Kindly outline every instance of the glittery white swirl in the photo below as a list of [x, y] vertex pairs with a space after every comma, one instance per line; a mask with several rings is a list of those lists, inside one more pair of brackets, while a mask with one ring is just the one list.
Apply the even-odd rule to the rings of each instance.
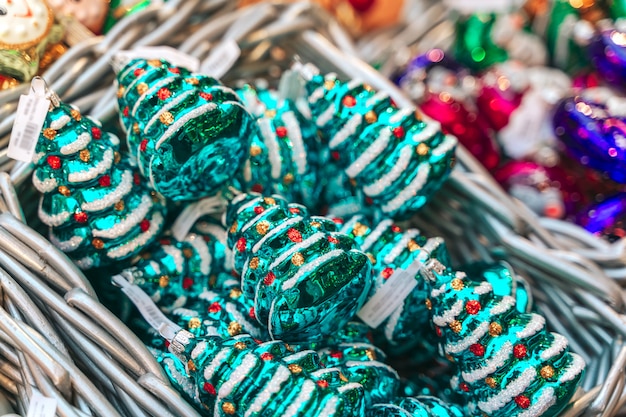
[[[129, 75], [131, 71], [133, 71], [139, 66], [142, 64], [142, 61], [137, 61], [132, 65], [128, 67], [120, 74], [118, 76], [119, 79], [122, 79]], [[129, 90], [129, 89], [126, 89], [124, 93], [124, 98]]]
[[46, 156], [47, 154], [44, 152], [40, 152], [38, 153], [34, 153], [33, 156], [32, 160], [33, 164], [38, 164], [40, 160]]
[[330, 104], [326, 110], [318, 117], [316, 122], [317, 126], [321, 128], [327, 125], [332, 119], [336, 111], [336, 107], [334, 103], [330, 103]]
[[559, 379], [559, 382], [563, 384], [572, 380], [581, 373], [584, 369], [586, 365], [584, 360], [579, 354], [571, 353], [572, 358], [572, 362], [567, 366], [565, 373], [563, 373]]
[[312, 355], [316, 356], [317, 354], [315, 351], [311, 350], [303, 350], [305, 351], [298, 352], [294, 354], [284, 357], [283, 360], [287, 363], [292, 363], [297, 362], [303, 358], [307, 356]]
[[444, 284], [439, 287], [441, 288], [431, 290], [431, 296], [432, 298], [436, 298], [440, 296], [442, 294], [446, 292], [447, 288], [445, 284]]
[[252, 179], [252, 175], [250, 158], [248, 158], [244, 164], [243, 177], [246, 182], [250, 182]]
[[483, 321], [472, 333], [465, 338], [456, 343], [450, 343], [446, 344], [445, 348], [445, 352], [450, 354], [454, 354], [459, 353], [467, 349], [472, 345], [478, 342], [487, 332], [489, 328], [489, 323]]
[[294, 253], [299, 252], [303, 250], [312, 246], [323, 239], [325, 238], [325, 234], [320, 232], [314, 234], [308, 238], [296, 244], [291, 246], [288, 250], [284, 252], [269, 265], [269, 270], [272, 270], [286, 260], [292, 257]]
[[297, 168], [296, 172], [300, 175], [304, 175], [307, 170], [307, 153], [304, 146], [300, 124], [292, 111], [290, 111], [283, 114], [282, 118], [284, 122], [288, 132], [291, 145], [292, 160]]
[[320, 369], [310, 373], [311, 376], [316, 379], [322, 379], [326, 376], [334, 376], [331, 374], [335, 374], [340, 373], [340, 369], [337, 367], [328, 367], [330, 368], [326, 368]]
[[271, 121], [266, 118], [262, 118], [257, 121], [263, 140], [263, 141], [267, 148], [270, 162], [271, 172], [272, 178], [277, 179], [281, 177], [282, 165], [280, 147], [279, 143], [278, 143], [276, 134], [272, 128]]
[[182, 274], [185, 262], [183, 255], [181, 250], [176, 247], [172, 245], [163, 245], [162, 250], [171, 258], [175, 268], [177, 274]]
[[413, 150], [411, 146], [404, 146], [401, 150], [398, 159], [393, 165], [390, 170], [377, 179], [374, 183], [366, 185], [362, 189], [367, 196], [374, 197], [379, 195], [385, 191], [400, 177], [403, 172], [405, 172], [413, 156]]
[[318, 88], [314, 90], [312, 94], [309, 97], [309, 103], [314, 104], [324, 97], [324, 91], [325, 91], [324, 87], [318, 87]]
[[178, 105], [184, 101], [196, 92], [192, 90], [187, 90], [189, 91], [184, 92], [165, 104], [164, 106], [160, 107], [158, 111], [154, 114], [145, 126], [143, 132], [146, 136], [151, 128], [159, 119], [163, 113], [170, 110]]
[[418, 229], [409, 229], [403, 234], [401, 238], [388, 253], [384, 258], [384, 262], [387, 264], [391, 264], [407, 247], [411, 240], [420, 235]]
[[385, 100], [389, 98], [389, 95], [384, 92], [380, 91], [376, 93], [366, 101], [366, 108], [370, 108]]
[[156, 143], [154, 149], [159, 150], [162, 144], [168, 140], [172, 136], [183, 126], [191, 120], [196, 118], [206, 113], [213, 111], [217, 108], [217, 104], [210, 101], [209, 103], [202, 105], [187, 113], [168, 126], [167, 130], [161, 135], [159, 139]]
[[541, 416], [551, 407], [556, 403], [556, 398], [554, 394], [554, 389], [551, 387], [546, 387], [541, 394], [541, 396], [527, 409], [518, 414], [517, 413], [517, 417], [534, 417]]
[[163, 217], [159, 212], [155, 212], [152, 217], [149, 229], [136, 237], [129, 242], [111, 249], [107, 254], [110, 258], [115, 259], [123, 258], [134, 251], [141, 246], [143, 246], [160, 231], [163, 221]]
[[84, 270], [93, 267], [94, 263], [93, 259], [89, 257], [85, 257], [74, 261], [75, 262], [79, 268]]
[[41, 193], [48, 193], [52, 191], [57, 188], [58, 184], [57, 180], [54, 178], [48, 178], [42, 181], [37, 177], [37, 171], [35, 171], [32, 177], [32, 181], [35, 188]]
[[50, 123], [50, 128], [54, 130], [58, 130], [62, 128], [68, 123], [69, 123], [71, 119], [68, 115], [64, 115]]
[[550, 347], [541, 352], [541, 358], [544, 362], [551, 358], [556, 356], [565, 350], [568, 346], [568, 342], [567, 338], [557, 333], [550, 333], [553, 335], [554, 339]]
[[232, 348], [222, 348], [219, 353], [218, 353], [204, 370], [203, 375], [205, 380], [210, 381], [213, 377], [216, 370], [222, 365], [232, 352]]
[[492, 292], [493, 288], [491, 284], [487, 282], [482, 282], [477, 286], [476, 286], [474, 290], [474, 294], [479, 295], [483, 295]]
[[419, 143], [431, 138], [440, 131], [441, 127], [440, 123], [432, 121], [427, 123], [423, 130], [413, 135], [411, 139], [415, 143]]
[[82, 133], [72, 142], [68, 144], [61, 147], [59, 152], [64, 155], [68, 155], [73, 154], [82, 150], [86, 148], [91, 141], [91, 135], [88, 133]]
[[255, 398], [253, 402], [245, 413], [244, 417], [249, 417], [254, 414], [261, 412], [274, 394], [278, 393], [282, 388], [283, 384], [290, 379], [291, 373], [287, 367], [280, 365], [276, 370], [269, 381], [264, 388]]
[[112, 149], [106, 149], [103, 154], [101, 161], [95, 165], [83, 171], [69, 173], [68, 177], [68, 181], [72, 183], [76, 183], [89, 181], [110, 170], [114, 160], [114, 153]]
[[109, 239], [114, 239], [126, 234], [134, 227], [138, 225], [146, 216], [149, 212], [153, 205], [152, 199], [148, 195], [144, 195], [139, 205], [122, 220], [117, 223], [112, 227], [102, 230], [93, 228], [93, 236], [97, 237], [101, 237]]
[[282, 415], [282, 417], [293, 417], [297, 415], [300, 407], [305, 404], [310, 400], [312, 395], [315, 390], [315, 385], [313, 381], [307, 379], [303, 383], [301, 387], [297, 397], [292, 401], [290, 405], [285, 411]]
[[304, 219], [299, 216], [292, 218], [285, 221], [269, 231], [269, 232], [253, 246], [252, 251], [253, 253], [257, 253], [267, 240], [271, 239], [274, 236], [281, 233], [285, 230], [289, 228], [289, 227], [302, 221]]
[[536, 378], [536, 370], [532, 367], [527, 369], [518, 377], [507, 385], [505, 389], [504, 389], [485, 401], [481, 401], [477, 403], [479, 409], [488, 414], [490, 414], [502, 408], [514, 398], [524, 392]]
[[59, 240], [54, 234], [50, 234], [50, 239], [51, 243], [60, 250], [64, 252], [70, 252], [76, 250], [80, 244], [84, 241], [84, 238], [80, 236], [74, 236], [68, 240], [64, 241]]
[[406, 118], [415, 113], [415, 108], [411, 108], [409, 107], [407, 108], [403, 108], [397, 111], [394, 115], [389, 118], [389, 123], [392, 124], [401, 123]]
[[243, 381], [254, 368], [258, 361], [256, 357], [251, 353], [247, 353], [244, 357], [242, 361], [230, 375], [227, 381], [222, 384], [218, 391], [215, 405], [214, 416], [219, 416], [219, 406], [220, 400], [230, 395], [233, 389]]
[[120, 142], [119, 138], [115, 135], [111, 133], [109, 133], [109, 142], [115, 147], [117, 147], [120, 143]]
[[462, 378], [468, 383], [472, 383], [488, 376], [492, 374], [502, 367], [508, 362], [513, 352], [513, 346], [511, 342], [507, 341], [502, 346], [493, 356], [485, 361], [484, 366], [470, 372], [462, 372]]
[[207, 346], [207, 342], [206, 341], [202, 341], [197, 344], [192, 351], [190, 355], [191, 359], [194, 360], [202, 353], [203, 353]]
[[492, 315], [499, 315], [504, 313], [508, 311], [515, 306], [516, 301], [514, 297], [508, 296], [504, 296], [500, 302], [491, 308], [490, 313]]
[[159, 80], [151, 87], [142, 94], [139, 97], [136, 101], [131, 112], [132, 117], [135, 117], [138, 109], [142, 105], [147, 96], [153, 97], [154, 93], [161, 89], [161, 88], [171, 84], [173, 82], [179, 77], [177, 76], [173, 76], [171, 77], [167, 77]]
[[421, 163], [418, 167], [417, 174], [413, 180], [395, 197], [393, 199], [382, 206], [382, 210], [386, 213], [393, 212], [401, 208], [409, 198], [416, 196], [418, 192], [422, 189], [426, 182], [430, 171], [430, 164], [426, 163]]
[[457, 140], [454, 136], [446, 135], [445, 139], [436, 148], [432, 150], [431, 154], [434, 156], [441, 156], [447, 153], [454, 148], [457, 144]]
[[198, 235], [192, 234], [193, 235], [188, 235], [185, 241], [191, 244], [197, 253], [200, 259], [200, 272], [204, 275], [208, 275], [211, 270], [212, 257], [206, 242], [200, 237]]
[[398, 307], [392, 314], [387, 321], [386, 325], [384, 330], [386, 339], [393, 343], [394, 341], [394, 332], [404, 309], [404, 303]]
[[463, 311], [464, 301], [459, 298], [450, 308], [450, 309], [445, 311], [443, 315], [439, 316], [433, 316], [433, 321], [436, 325], [441, 327], [445, 326], [457, 318], [459, 314]]
[[379, 222], [375, 229], [368, 235], [361, 246], [361, 250], [365, 252], [376, 242], [379, 240], [382, 235], [388, 228], [392, 226], [393, 221], [389, 219], [386, 219], [380, 222]]
[[296, 274], [292, 277], [284, 282], [281, 287], [283, 291], [287, 290], [293, 287], [308, 273], [318, 268], [323, 264], [342, 255], [345, 251], [338, 249], [329, 252], [315, 259], [311, 262], [301, 267]]
[[373, 143], [353, 162], [345, 170], [346, 175], [351, 178], [355, 178], [357, 176], [383, 152], [389, 146], [391, 135], [391, 129], [385, 128], [381, 130], [379, 135]]
[[41, 221], [46, 225], [52, 227], [56, 227], [60, 226], [66, 222], [70, 218], [71, 214], [70, 212], [64, 211], [54, 215], [50, 215], [44, 212], [42, 204], [44, 203], [42, 198], [39, 203], [38, 211], [38, 215]]
[[[340, 393], [353, 390], [360, 390], [364, 388], [361, 384], [354, 382], [351, 383], [348, 383], [337, 388], [337, 391]], [[376, 366], [371, 362], [367, 362], [369, 366]]]
[[182, 388], [183, 392], [184, 392], [193, 398], [197, 398], [196, 389], [192, 379], [188, 377], [189, 376], [178, 371], [173, 359], [169, 357], [165, 357], [163, 360], [163, 367], [169, 369], [168, 376], [172, 377], [178, 385]]
[[259, 336], [259, 332], [257, 327], [246, 318], [237, 308], [233, 303], [227, 302], [225, 308], [228, 313], [232, 316], [235, 321], [241, 324], [244, 331], [248, 333], [255, 338]]
[[521, 339], [531, 337], [543, 329], [545, 325], [545, 317], [533, 313], [531, 316], [531, 320], [526, 325], [524, 329], [516, 332], [516, 338]]
[[[326, 402], [322, 410], [315, 415], [318, 417], [328, 417], [335, 416], [336, 410], [339, 402], [338, 398], [333, 396]], [[341, 387], [337, 391], [342, 392], [346, 390], [343, 388], [353, 384], [348, 384]], [[359, 386], [354, 388], [362, 387], [360, 384], [356, 384]]]
[[362, 123], [364, 117], [359, 113], [354, 114], [330, 140], [328, 145], [330, 149], [334, 149], [344, 143], [347, 139], [355, 134], [357, 129]]
[[90, 202], [85, 202], [80, 205], [83, 211], [91, 212], [100, 211], [113, 205], [119, 201], [132, 190], [132, 186], [133, 176], [131, 171], [124, 171], [122, 174], [121, 180], [116, 189], [106, 195], [101, 199]]

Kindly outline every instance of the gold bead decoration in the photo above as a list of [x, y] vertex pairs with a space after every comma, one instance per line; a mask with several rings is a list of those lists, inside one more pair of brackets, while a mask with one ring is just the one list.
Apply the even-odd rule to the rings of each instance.
[[310, 226], [316, 228], [320, 228], [322, 226], [321, 223], [317, 222], [318, 221], [314, 221], [310, 223]]
[[414, 252], [420, 249], [420, 247], [415, 240], [412, 239], [408, 242], [407, 247], [410, 252]]
[[235, 219], [235, 222], [231, 225], [230, 230], [229, 228], [230, 233], [236, 233], [236, 232], [238, 228], [238, 223]]
[[190, 259], [193, 255], [193, 250], [189, 248], [186, 248], [182, 251], [185, 258]]
[[367, 349], [365, 352], [365, 353], [369, 360], [375, 361], [376, 359], [376, 355], [375, 351], [371, 349]]
[[195, 317], [193, 318], [191, 318], [188, 323], [188, 328], [191, 329], [198, 329], [201, 325], [201, 321], [199, 318]]
[[289, 363], [288, 368], [293, 374], [297, 374], [301, 373], [303, 369], [302, 368], [300, 365], [294, 364], [290, 364]]
[[235, 336], [240, 334], [242, 330], [242, 326], [237, 322], [233, 321], [228, 326], [228, 331], [229, 335], [234, 337]]
[[236, 410], [235, 406], [233, 403], [229, 402], [226, 402], [222, 404], [222, 409], [226, 414], [231, 415], [235, 414]]
[[174, 118], [171, 112], [167, 111], [164, 111], [159, 117], [160, 122], [165, 125], [170, 125], [174, 122]]
[[289, 173], [283, 177], [283, 183], [287, 185], [292, 184], [294, 180], [294, 178], [293, 174]]
[[540, 371], [540, 374], [542, 378], [546, 379], [550, 379], [554, 377], [555, 371], [553, 367], [549, 365], [545, 365], [547, 366], [542, 367]]
[[457, 320], [453, 320], [449, 325], [450, 329], [454, 332], [458, 334], [459, 333], [462, 331], [462, 326], [461, 322]]
[[463, 282], [460, 278], [456, 278], [451, 281], [451, 286], [454, 290], [459, 291], [463, 289], [464, 288], [464, 284]]
[[259, 265], [259, 258], [257, 257], [255, 257], [251, 259], [249, 263], [249, 268], [253, 270], [257, 269]]
[[92, 245], [95, 249], [100, 250], [104, 248], [104, 243], [101, 239], [97, 238], [96, 238], [92, 240]]
[[349, 381], [347, 377], [342, 373], [340, 371], [339, 376], [340, 380], [343, 382], [347, 382]]
[[140, 133], [140, 129], [138, 124], [136, 121], [133, 125], [133, 131], [135, 134], [139, 134]]
[[153, 67], [161, 67], [162, 64], [160, 60], [156, 59], [151, 59], [147, 61], [147, 64]]
[[276, 205], [276, 200], [274, 198], [270, 197], [265, 197], [263, 200], [266, 205]]
[[357, 186], [357, 182], [355, 178], [350, 178], [349, 181], [351, 185], [351, 186], [355, 187]]
[[324, 84], [324, 88], [327, 90], [332, 90], [335, 86], [336, 85], [334, 80], [326, 80]]
[[90, 150], [84, 149], [79, 152], [79, 158], [84, 162], [89, 162], [91, 158]]
[[363, 235], [367, 232], [368, 228], [367, 226], [357, 222], [354, 227], [352, 231], [352, 233], [353, 235], [358, 237]]
[[267, 221], [260, 221], [256, 226], [256, 230], [260, 235], [264, 235], [269, 231], [270, 227], [270, 223]]
[[121, 154], [117, 151], [115, 151], [114, 154], [114, 163], [117, 164], [120, 162], [121, 158]]
[[82, 118], [81, 114], [78, 110], [74, 109], [73, 108], [70, 112], [71, 117], [76, 121], [80, 121]]
[[57, 131], [51, 128], [47, 128], [43, 130], [43, 136], [48, 139], [50, 140], [54, 140], [57, 134]]
[[453, 363], [455, 362], [455, 358], [451, 355], [449, 354], [447, 354], [445, 355], [447, 360]]
[[194, 372], [197, 370], [195, 364], [192, 359], [189, 359], [187, 363], [187, 367], [189, 371]]
[[239, 350], [243, 350], [248, 346], [243, 342], [236, 342], [234, 345], [235, 348]]
[[378, 119], [378, 118], [377, 114], [373, 111], [368, 111], [365, 115], [365, 121], [369, 124], [375, 123]]
[[122, 86], [120, 86], [117, 91], [117, 98], [122, 98], [125, 92], [125, 88]]
[[425, 302], [426, 307], [428, 310], [432, 310], [432, 301], [430, 299], [426, 299]]
[[210, 287], [214, 287], [216, 285], [217, 277], [215, 274], [211, 274], [209, 278], [209, 282], [208, 282]]
[[456, 158], [454, 155], [452, 158], [451, 156], [450, 163], [450, 168], [454, 168], [456, 164]]
[[368, 84], [363, 84], [363, 87], [365, 91], [369, 92], [373, 92], [374, 90], [372, 86]]
[[125, 206], [124, 202], [121, 200], [116, 203], [115, 202], [114, 208], [116, 211], [120, 211], [124, 210]]
[[427, 155], [430, 149], [429, 146], [424, 143], [420, 143], [417, 147], [416, 150], [417, 154], [421, 156], [423, 156]]
[[299, 252], [297, 252], [292, 256], [291, 261], [294, 265], [299, 267], [300, 266], [304, 264], [305, 260], [304, 256]]
[[261, 154], [262, 153], [262, 149], [259, 146], [253, 145], [250, 148], [250, 155], [253, 157], [255, 157]]
[[163, 288], [167, 287], [169, 284], [169, 280], [170, 280], [168, 275], [163, 275], [159, 277], [159, 286]]
[[493, 388], [495, 388], [497, 384], [494, 378], [492, 377], [488, 377], [485, 379], [485, 383], [490, 387]]
[[143, 95], [149, 88], [147, 84], [145, 83], [141, 83], [137, 85], [136, 89], [138, 93], [138, 94]]
[[501, 325], [499, 323], [493, 322], [489, 324], [489, 332], [490, 336], [495, 337], [501, 335], [502, 331], [503, 330]]
[[268, 118], [272, 119], [275, 118], [276, 114], [276, 110], [272, 110], [274, 109], [270, 110], [266, 110], [264, 113], [265, 117]]
[[71, 192], [67, 186], [59, 186], [58, 188], [58, 192], [64, 196], [66, 196], [66, 197], [71, 195]]
[[372, 264], [373, 265], [375, 265], [377, 262], [376, 258], [372, 254], [368, 252], [367, 254], [366, 254], [368, 258]]
[[286, 343], [284, 345], [286, 350], [290, 352], [294, 352], [294, 350], [292, 346]]
[[417, 121], [421, 121], [423, 118], [423, 117], [420, 111], [418, 110], [416, 110], [414, 114], [414, 116]]
[[199, 84], [199, 80], [195, 77], [191, 77], [186, 79], [185, 78], [185, 83], [186, 82], [191, 85], [197, 85]]
[[229, 296], [232, 298], [237, 298], [241, 296], [242, 295], [242, 291], [238, 288], [234, 288], [230, 290]]

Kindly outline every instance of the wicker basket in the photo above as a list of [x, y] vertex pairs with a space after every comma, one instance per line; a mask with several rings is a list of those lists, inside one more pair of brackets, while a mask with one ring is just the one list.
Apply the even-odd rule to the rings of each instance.
[[[0, 411], [9, 404], [25, 416], [29, 400], [36, 391], [57, 399], [59, 416], [198, 416], [197, 412], [172, 389], [159, 365], [135, 335], [99, 302], [90, 283], [74, 265], [37, 232], [36, 199], [29, 180], [31, 166], [13, 163], [5, 155], [16, 99], [27, 87], [0, 93], [0, 135], [4, 149], [0, 156], [0, 279], [3, 308], [0, 314]], [[536, 305], [546, 317], [551, 328], [567, 336], [574, 350], [585, 358], [589, 367], [580, 393], [563, 416], [616, 416], [626, 400], [625, 383], [626, 351], [621, 339], [626, 333], [624, 310], [625, 297], [620, 284], [626, 281], [626, 241], [609, 244], [566, 222], [539, 219], [522, 205], [510, 198], [462, 147], [457, 154], [457, 166], [441, 193], [411, 222], [430, 236], [444, 236], [456, 262], [506, 260], [530, 283]], [[399, 105], [411, 105], [406, 97], [382, 75], [353, 55], [358, 51], [366, 52], [391, 34], [408, 43], [428, 39], [445, 44], [447, 30], [443, 20], [432, 19], [427, 29], [419, 26], [399, 27], [364, 40], [358, 48], [324, 12], [307, 4], [265, 3], [237, 11], [229, 0], [173, 0], [161, 6], [152, 6], [122, 21], [105, 37], [93, 38], [74, 47], [44, 74], [47, 84], [63, 98], [102, 120], [113, 119], [115, 112], [110, 59], [116, 51], [140, 46], [166, 44], [203, 59], [219, 39], [236, 40], [243, 52], [238, 64], [226, 75], [225, 83], [256, 77], [275, 79], [297, 54], [300, 60], [313, 62], [323, 71], [333, 71], [344, 77], [359, 78], [390, 94]]]

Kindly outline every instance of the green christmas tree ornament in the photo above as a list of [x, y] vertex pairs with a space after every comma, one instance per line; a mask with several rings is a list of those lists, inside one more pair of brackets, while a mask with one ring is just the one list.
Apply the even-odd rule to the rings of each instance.
[[242, 274], [242, 290], [247, 297], [254, 300], [255, 317], [269, 332], [272, 338], [293, 342], [310, 342], [322, 339], [342, 327], [362, 306], [369, 291], [372, 279], [370, 262], [366, 255], [357, 249], [354, 240], [347, 235], [335, 232], [336, 227], [331, 220], [308, 215], [302, 206], [291, 205], [278, 196], [264, 197], [254, 194], [242, 194], [233, 200], [226, 213], [226, 221], [230, 226], [228, 242], [234, 253], [235, 267]]
[[65, 252], [83, 269], [109, 265], [132, 258], [152, 242], [160, 233], [163, 226], [165, 209], [161, 196], [149, 190], [136, 168], [119, 150], [119, 139], [113, 134], [103, 131], [100, 123], [81, 114], [79, 110], [55, 99], [50, 107], [35, 149], [34, 161], [33, 185], [42, 195], [39, 206], [39, 217], [44, 224], [50, 227], [50, 240], [61, 250]]
[[239, 171], [243, 166], [250, 148], [250, 141], [257, 133], [253, 118], [245, 109], [234, 91], [225, 87], [213, 78], [198, 74], [193, 74], [183, 68], [174, 66], [163, 60], [133, 59], [118, 72], [118, 100], [121, 122], [128, 136], [128, 146], [133, 156], [137, 159], [140, 170], [149, 180], [153, 188], [169, 199], [176, 201], [186, 201], [195, 200], [215, 194], [232, 183], [234, 173]]
[[431, 258], [422, 273], [428, 279], [432, 289], [427, 302], [443, 354], [454, 360], [459, 370], [451, 385], [467, 398], [470, 415], [503, 416], [558, 416], [574, 395], [584, 373], [585, 363], [579, 355], [569, 352], [567, 339], [559, 334], [547, 332], [544, 318], [537, 314], [519, 313], [515, 307], [515, 298], [511, 296], [501, 297], [494, 295], [492, 285], [485, 281], [472, 281], [464, 273], [451, 271], [436, 260]]
[[427, 202], [431, 195], [440, 188], [450, 172], [457, 140], [451, 136], [444, 135], [437, 122], [423, 120], [414, 108], [398, 108], [387, 94], [377, 92], [367, 84], [354, 80], [347, 82], [338, 81], [334, 75], [321, 76], [313, 66], [296, 66], [306, 81], [305, 87], [313, 119], [329, 147], [331, 157], [344, 171], [357, 188], [361, 189], [368, 204], [379, 209], [384, 216], [399, 217], [408, 217]]

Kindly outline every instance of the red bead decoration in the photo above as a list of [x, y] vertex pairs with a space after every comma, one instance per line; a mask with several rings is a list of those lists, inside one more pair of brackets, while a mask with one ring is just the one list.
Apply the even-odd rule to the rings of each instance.
[[297, 229], [291, 228], [287, 231], [287, 235], [290, 240], [295, 243], [299, 243], [302, 242], [302, 234]]
[[249, 311], [249, 317], [252, 319], [256, 319], [255, 312], [255, 311], [254, 307], [251, 307]]
[[365, 199], [365, 203], [368, 205], [373, 205], [373, 199], [370, 197], [366, 197]]
[[470, 353], [471, 351], [474, 355], [482, 357], [485, 353], [485, 348], [483, 345], [476, 343], [477, 344], [473, 344], [469, 347]]
[[147, 139], [143, 139], [140, 144], [139, 148], [141, 152], [145, 152], [147, 148], [148, 141]]
[[246, 248], [247, 244], [247, 240], [243, 237], [239, 239], [236, 244], [236, 249], [240, 252], [244, 252]]
[[221, 311], [222, 307], [221, 306], [218, 302], [215, 302], [211, 304], [208, 309], [209, 313], [216, 313], [220, 311]]
[[285, 127], [281, 126], [276, 128], [276, 135], [281, 138], [283, 138], [287, 136], [287, 130]]
[[292, 208], [289, 208], [289, 212], [293, 214], [298, 214], [300, 213], [300, 209], [294, 207], [290, 207]]
[[340, 155], [338, 151], [333, 151], [332, 153], [331, 151], [331, 156], [334, 160], [338, 160], [340, 159]]
[[262, 356], [260, 356], [262, 360], [267, 361], [272, 360], [274, 357], [271, 353], [267, 352], [264, 353], [260, 355]]
[[442, 337], [442, 332], [440, 328], [439, 327], [435, 327], [435, 332], [438, 337]]
[[254, 209], [254, 213], [258, 215], [259, 214], [263, 213], [266, 210], [263, 207], [259, 206], [255, 206]]
[[83, 212], [77, 212], [79, 213], [75, 213], [74, 216], [75, 221], [79, 223], [83, 223], [87, 222], [88, 218], [88, 217], [87, 213]]
[[101, 139], [102, 133], [101, 129], [97, 127], [92, 127], [91, 131], [92, 135], [93, 138], [97, 140]]
[[60, 168], [61, 166], [61, 161], [59, 157], [57, 156], [48, 156], [47, 158], [47, 162], [50, 167], [55, 170]]
[[123, 110], [122, 112], [124, 117], [129, 117], [129, 108], [127, 105]]
[[209, 394], [212, 395], [216, 395], [216, 391], [213, 385], [207, 382], [205, 382], [203, 386], [203, 390]]
[[150, 221], [146, 219], [145, 219], [140, 222], [140, 228], [142, 232], [146, 232], [149, 230], [150, 226]]
[[330, 355], [332, 358], [339, 359], [343, 358], [343, 353], [340, 351], [332, 351], [330, 354]]
[[139, 185], [141, 182], [141, 178], [139, 174], [134, 172], [133, 179], [135, 185]]
[[251, 188], [252, 191], [258, 193], [262, 193], [263, 191], [263, 186], [259, 184], [254, 184]]
[[463, 391], [465, 392], [469, 392], [470, 389], [469, 388], [468, 384], [464, 382], [463, 382], [459, 384], [459, 388]]
[[396, 233], [400, 233], [401, 232], [401, 228], [400, 227], [396, 225], [392, 225], [391, 228], [392, 232]]
[[167, 69], [172, 73], [176, 74], [180, 74], [180, 69], [175, 67], [171, 67]]
[[530, 400], [527, 396], [523, 395], [517, 395], [514, 400], [515, 402], [520, 408], [525, 409], [529, 408], [531, 403]]
[[212, 101], [213, 99], [213, 95], [211, 93], [201, 92], [200, 91], [199, 96], [202, 98], [208, 101]]
[[356, 98], [350, 95], [348, 95], [344, 97], [342, 101], [343, 105], [350, 108], [355, 106], [357, 101], [356, 102]]
[[274, 273], [270, 271], [265, 277], [264, 280], [264, 284], [266, 285], [270, 285], [274, 282], [275, 278], [275, 274]]
[[193, 279], [189, 277], [185, 277], [183, 280], [182, 285], [183, 289], [187, 290], [191, 288], [192, 287], [194, 283]]
[[515, 358], [520, 359], [524, 358], [527, 354], [527, 347], [521, 344], [517, 344], [514, 346], [513, 353], [515, 357]]
[[135, 77], [138, 77], [144, 74], [145, 70], [141, 68], [136, 68], [133, 73]]
[[471, 300], [466, 303], [466, 304], [465, 308], [467, 313], [471, 315], [476, 315], [481, 309], [482, 308], [480, 302], [475, 300]]
[[392, 275], [394, 271], [392, 268], [388, 267], [381, 272], [382, 277], [385, 279], [385, 280], [392, 276]]
[[318, 382], [317, 380], [317, 384], [320, 388], [324, 389], [328, 388], [329, 384], [327, 381], [323, 380], [319, 380]]
[[401, 138], [404, 137], [405, 133], [404, 128], [401, 126], [397, 126], [399, 127], [394, 128], [392, 132], [397, 138]]
[[336, 217], [331, 220], [335, 223], [340, 225], [344, 223], [344, 220], [342, 218], [338, 218]]
[[333, 244], [335, 244], [339, 243], [339, 240], [332, 236], [329, 236], [328, 239], [329, 242]]
[[164, 87], [163, 86], [157, 93], [157, 97], [161, 100], [166, 100], [171, 97], [171, 93], [172, 94], [170, 90]]
[[99, 182], [100, 186], [105, 187], [106, 187], [110, 186], [111, 182], [111, 180], [110, 175], [105, 175], [99, 178]]

